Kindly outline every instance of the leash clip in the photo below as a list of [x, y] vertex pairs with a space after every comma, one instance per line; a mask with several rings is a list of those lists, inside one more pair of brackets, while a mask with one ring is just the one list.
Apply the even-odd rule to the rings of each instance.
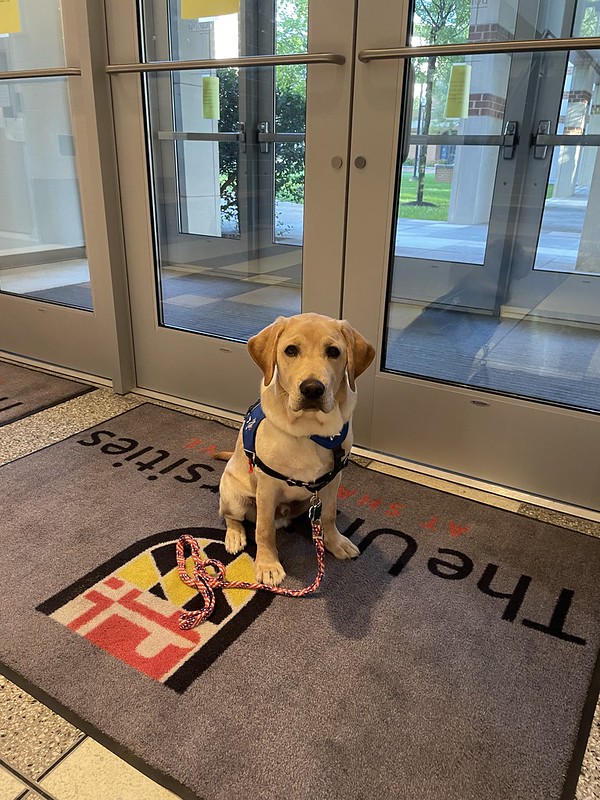
[[308, 513], [311, 524], [312, 536], [314, 540], [323, 540], [323, 528], [321, 522], [322, 502], [316, 490], [311, 497]]

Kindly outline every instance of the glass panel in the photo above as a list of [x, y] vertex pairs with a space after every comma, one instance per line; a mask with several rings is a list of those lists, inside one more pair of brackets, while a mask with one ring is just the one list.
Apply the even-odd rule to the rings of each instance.
[[[413, 83], [411, 134], [406, 160], [399, 174], [399, 195], [395, 255], [483, 265], [487, 240], [493, 188], [498, 161], [498, 144], [460, 143], [462, 136], [500, 136], [502, 132], [511, 59], [505, 54], [461, 57], [433, 57], [411, 60]], [[415, 30], [421, 30], [423, 42], [437, 41], [442, 32], [434, 34], [434, 24], [415, 24]], [[455, 28], [445, 28], [444, 42], [459, 42], [462, 28], [457, 21]], [[447, 138], [457, 136], [455, 144]], [[428, 4], [430, 11], [436, 4]]]
[[[503, 54], [493, 55], [461, 57], [435, 57], [411, 60], [411, 68], [414, 75], [410, 140], [406, 159], [399, 172], [398, 208], [394, 251], [396, 256], [483, 265], [489, 233], [489, 224], [499, 151], [498, 138], [502, 133], [511, 58]], [[496, 137], [496, 143], [477, 144], [461, 137]]]
[[412, 20], [412, 30], [411, 43], [413, 47], [430, 44], [460, 43], [468, 41], [502, 41], [515, 38], [516, 12], [517, 0], [455, 0], [448, 2], [440, 0], [414, 0], [414, 12]]
[[[279, 316], [297, 313], [301, 310], [302, 242], [306, 69], [295, 67], [175, 71], [148, 75], [145, 79], [152, 165], [160, 321], [163, 325], [243, 342]], [[241, 54], [297, 52], [307, 47], [307, 0], [288, 2], [243, 2], [238, 14], [182, 20], [180, 2], [145, 2], [145, 42], [151, 58], [181, 60], [236, 57]], [[291, 140], [259, 141], [258, 131], [271, 135], [294, 134]]]
[[[587, 410], [600, 411], [600, 189], [600, 163], [596, 141], [569, 144], [568, 135], [596, 136], [600, 131], [600, 60], [593, 50], [568, 53], [474, 56], [446, 64], [442, 58], [416, 63], [409, 161], [401, 168], [387, 311], [384, 368], [389, 371]], [[507, 26], [517, 38], [598, 34], [598, 4], [529, 0], [508, 4], [481, 1], [468, 4], [470, 32], [486, 18], [489, 25], [503, 23], [502, 11], [513, 9]], [[468, 144], [460, 135], [500, 136], [508, 120], [518, 120], [520, 144], [512, 154], [500, 145]], [[565, 141], [546, 151], [532, 144], [539, 122], [549, 120], [551, 134], [565, 135]], [[423, 39], [453, 41], [460, 27], [450, 19], [446, 30], [436, 33], [429, 18], [430, 34]], [[415, 30], [426, 21], [416, 15], [441, 4], [416, 2]], [[457, 136], [458, 147], [445, 140], [439, 147], [434, 136]]]
[[[303, 238], [304, 184], [305, 141], [275, 143], [275, 242], [301, 246]], [[277, 134], [296, 134], [300, 138], [305, 136], [306, 95], [306, 65], [275, 68], [275, 122]], [[308, 52], [308, 0], [288, 0], [277, 4], [275, 49], [277, 54], [288, 54]], [[302, 261], [299, 253], [298, 262]]]
[[2, 191], [0, 195], [0, 291], [32, 298], [92, 310], [92, 298], [81, 213], [78, 181], [75, 160], [74, 141], [71, 128], [67, 78], [0, 81], [0, 169], [2, 173]]
[[0, 31], [0, 72], [17, 70], [60, 67], [66, 66], [60, 0], [19, 0], [18, 5], [19, 13], [18, 30], [7, 34]]
[[565, 136], [565, 143], [553, 148], [552, 163], [549, 176], [541, 228], [534, 268], [538, 270], [548, 270], [577, 273], [600, 273], [600, 238], [597, 217], [600, 200], [600, 163], [597, 146], [568, 145], [568, 135], [600, 135], [600, 51], [588, 51], [584, 53], [572, 52], [569, 56], [556, 133]]
[[[0, 195], [0, 291], [87, 309], [93, 308], [81, 213], [75, 158], [75, 145], [72, 133], [67, 79], [0, 80], [0, 173], [3, 177]], [[60, 1], [51, 0], [40, 4], [37, 0], [19, 0], [18, 31], [0, 34], [0, 72], [66, 66]]]
[[414, 10], [411, 42], [413, 46], [454, 42], [502, 41], [532, 39], [574, 37], [596, 37], [600, 28], [600, 11], [596, 2], [588, 0], [576, 2], [553, 2], [549, 0], [453, 0], [449, 2], [442, 0], [414, 0]]
[[502, 318], [440, 308], [435, 306], [421, 307], [392, 302], [389, 309], [386, 369], [470, 387], [541, 400], [574, 408], [600, 411], [600, 335], [596, 326], [583, 327], [537, 318], [536, 309], [519, 319]]
[[[240, 228], [238, 196], [239, 145], [237, 141], [224, 141], [175, 140], [175, 176], [178, 202], [179, 228], [180, 233], [213, 236], [240, 237]], [[226, 133], [233, 136], [239, 132], [239, 75], [237, 69], [226, 68], [215, 70], [176, 72], [171, 75], [175, 131], [192, 135]], [[216, 90], [216, 99], [208, 94], [212, 89]], [[154, 81], [166, 81], [164, 75]], [[154, 91], [161, 91], [159, 82]]]
[[538, 270], [550, 270], [568, 273], [600, 273], [600, 233], [597, 216], [600, 203], [600, 161], [597, 147], [570, 147], [562, 145], [555, 148], [552, 164], [552, 181], [548, 187], [534, 268]]

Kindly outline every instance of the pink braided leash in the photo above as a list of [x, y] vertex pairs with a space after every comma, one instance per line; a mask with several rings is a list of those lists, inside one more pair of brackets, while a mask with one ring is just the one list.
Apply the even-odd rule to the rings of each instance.
[[[201, 624], [212, 614], [215, 603], [214, 588], [233, 589], [262, 590], [289, 597], [302, 597], [314, 593], [318, 588], [324, 574], [324, 553], [323, 532], [320, 518], [322, 505], [316, 494], [312, 498], [309, 513], [318, 566], [317, 576], [311, 585], [298, 590], [281, 588], [258, 582], [254, 583], [242, 581], [228, 581], [225, 577], [226, 567], [216, 559], [201, 559], [199, 542], [191, 535], [183, 535], [177, 540], [176, 551], [177, 565], [179, 576], [185, 584], [198, 590], [204, 599], [204, 606], [201, 610], [181, 612], [179, 623], [180, 630], [189, 630]], [[189, 545], [194, 565], [194, 575], [190, 576], [186, 568], [185, 545]], [[211, 566], [217, 574], [211, 574], [206, 570]]]

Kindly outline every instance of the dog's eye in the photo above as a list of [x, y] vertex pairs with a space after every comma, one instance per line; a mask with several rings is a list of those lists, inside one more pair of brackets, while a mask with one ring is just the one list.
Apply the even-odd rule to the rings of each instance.
[[298, 356], [299, 352], [298, 348], [294, 345], [289, 345], [285, 348], [284, 352], [287, 356], [291, 357], [295, 357]]
[[333, 359], [337, 359], [340, 355], [341, 354], [339, 349], [335, 346], [329, 346], [326, 351], [327, 358], [328, 357]]

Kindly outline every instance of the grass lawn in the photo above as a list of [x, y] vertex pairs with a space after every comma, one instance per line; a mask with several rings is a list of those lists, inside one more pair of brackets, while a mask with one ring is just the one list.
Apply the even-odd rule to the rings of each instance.
[[[406, 204], [416, 200], [418, 181], [413, 176], [413, 166], [403, 168], [400, 195], [399, 218], [432, 220], [439, 221], [447, 221], [451, 187], [450, 183], [437, 182], [433, 171], [426, 173], [424, 185], [424, 201], [433, 205], [416, 206]], [[554, 184], [547, 184], [546, 199], [553, 198]]]
[[418, 181], [413, 176], [413, 167], [403, 169], [400, 194], [400, 203], [398, 216], [402, 218], [446, 221], [448, 217], [448, 211], [450, 198], [451, 184], [447, 183], [437, 182], [433, 172], [427, 172], [425, 176], [424, 191], [424, 201], [433, 205], [416, 206], [406, 204], [416, 200]]

